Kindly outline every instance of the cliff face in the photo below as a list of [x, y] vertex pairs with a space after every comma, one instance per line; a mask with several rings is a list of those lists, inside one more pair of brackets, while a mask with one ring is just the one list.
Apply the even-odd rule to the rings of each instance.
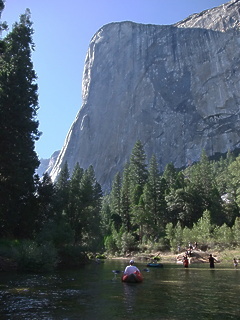
[[60, 152], [60, 150], [58, 150], [53, 153], [49, 159], [40, 159], [40, 166], [38, 168], [36, 172], [40, 177], [46, 172], [50, 174], [55, 164], [57, 159]]
[[166, 26], [137, 24], [130, 22], [112, 23], [104, 26], [92, 37], [86, 58], [82, 86], [83, 105], [70, 129], [63, 147], [51, 173], [53, 180], [57, 176], [63, 163], [67, 161], [71, 171], [77, 162], [84, 168], [93, 165], [97, 179], [104, 189], [109, 188], [113, 177], [117, 171], [121, 171], [129, 156], [136, 141], [140, 139], [144, 145], [146, 153], [149, 159], [154, 152], [158, 160], [160, 170], [164, 169], [165, 165], [171, 161], [177, 168], [198, 160], [203, 149], [210, 155], [226, 152], [240, 147], [240, 0], [233, 0], [219, 7], [196, 14], [174, 25]]

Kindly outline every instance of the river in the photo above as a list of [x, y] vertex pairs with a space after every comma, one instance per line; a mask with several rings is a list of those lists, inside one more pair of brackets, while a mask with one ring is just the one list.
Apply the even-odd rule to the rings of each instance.
[[[149, 272], [143, 271], [144, 283], [128, 284], [120, 282], [120, 274], [115, 275], [112, 270], [123, 271], [127, 261], [119, 260], [108, 260], [101, 264], [93, 263], [76, 270], [60, 271], [48, 274], [38, 274], [0, 273], [0, 319], [49, 320], [53, 319], [66, 320], [121, 320], [143, 319], [152, 320], [199, 320], [240, 319], [240, 313], [239, 297], [240, 291], [240, 270], [235, 270], [232, 265], [217, 264], [215, 269], [211, 270], [208, 264], [199, 264], [191, 265], [186, 270], [182, 265], [164, 264], [164, 268], [149, 268]], [[142, 263], [136, 263], [140, 270], [144, 270], [147, 266]]]

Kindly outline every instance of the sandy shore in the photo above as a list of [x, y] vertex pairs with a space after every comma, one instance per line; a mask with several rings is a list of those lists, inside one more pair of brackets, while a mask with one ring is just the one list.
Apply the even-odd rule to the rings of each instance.
[[[209, 263], [208, 258], [211, 253], [218, 262], [227, 263], [232, 263], [234, 257], [240, 262], [240, 249], [226, 250], [226, 249], [221, 251], [215, 250], [202, 251], [200, 250], [193, 250], [191, 259], [190, 263]], [[164, 263], [177, 263], [181, 261], [183, 256], [185, 253], [184, 251], [179, 253], [167, 252], [142, 253], [132, 253], [125, 256], [117, 256], [119, 257], [111, 256], [107, 257], [110, 259], [127, 259], [125, 260], [133, 259], [137, 261], [147, 262], [151, 262], [155, 257], [159, 258], [158, 262]]]

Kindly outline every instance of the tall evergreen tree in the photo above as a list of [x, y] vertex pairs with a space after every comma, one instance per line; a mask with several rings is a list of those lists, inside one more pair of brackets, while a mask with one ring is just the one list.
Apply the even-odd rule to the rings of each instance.
[[78, 224], [81, 224], [82, 201], [81, 196], [81, 190], [80, 186], [81, 180], [83, 176], [84, 170], [80, 167], [79, 163], [77, 163], [74, 168], [71, 178], [69, 182], [69, 194], [67, 210], [66, 209], [67, 215], [67, 219], [70, 224], [71, 228], [77, 233], [78, 228]]
[[127, 163], [124, 168], [123, 175], [121, 191], [121, 214], [123, 225], [125, 231], [129, 232], [131, 228], [130, 217], [130, 190], [129, 171], [129, 163]]
[[82, 206], [81, 219], [81, 224], [79, 224], [79, 229], [77, 235], [77, 239], [90, 250], [96, 249], [97, 245], [98, 245], [101, 238], [100, 217], [101, 208], [102, 192], [101, 187], [96, 180], [94, 169], [91, 165], [83, 174], [80, 185], [80, 189]]
[[131, 206], [138, 205], [141, 195], [142, 195], [144, 186], [147, 180], [148, 173], [147, 169], [146, 158], [145, 152], [142, 144], [140, 140], [138, 140], [135, 145], [132, 151], [132, 153], [130, 157], [129, 174], [129, 178], [131, 194]]
[[[34, 148], [35, 141], [39, 139], [38, 122], [36, 118], [38, 107], [38, 100], [36, 79], [37, 79], [31, 59], [31, 53], [34, 48], [34, 44], [32, 38], [33, 30], [30, 18], [30, 11], [26, 9], [26, 13], [20, 17], [20, 22], [14, 24], [12, 31], [2, 40], [0, 55], [0, 163], [0, 224], [1, 232], [10, 235], [19, 236], [23, 236], [24, 231], [20, 223], [27, 221], [23, 216], [26, 212], [26, 207], [35, 190], [34, 179], [34, 173], [39, 164], [38, 158]], [[31, 210], [27, 210], [29, 215]]]
[[195, 220], [193, 217], [193, 222], [196, 222], [202, 215], [205, 210], [209, 210], [211, 213], [212, 222], [220, 225], [225, 222], [222, 211], [221, 202], [221, 198], [216, 186], [215, 178], [213, 174], [213, 168], [207, 156], [205, 151], [203, 150], [200, 161], [196, 164], [191, 167], [189, 171], [189, 180], [190, 182], [188, 188], [195, 202], [194, 208], [195, 216]]
[[179, 187], [178, 182], [178, 178], [177, 180], [178, 175], [177, 171], [173, 164], [172, 163], [168, 163], [170, 164], [167, 164], [164, 170], [163, 177], [165, 180], [165, 181], [167, 188], [167, 192], [168, 194], [171, 190], [175, 190]]
[[111, 216], [114, 226], [118, 232], [122, 225], [121, 210], [121, 178], [120, 173], [117, 173], [114, 178], [110, 195], [110, 202]]
[[165, 193], [165, 189], [161, 179], [156, 158], [154, 154], [150, 160], [149, 173], [148, 177], [147, 182], [144, 187], [143, 198], [145, 205], [145, 210], [148, 221], [148, 230], [151, 235], [155, 238], [160, 232], [164, 230], [165, 222], [166, 224], [165, 217], [166, 208]]
[[37, 232], [39, 232], [45, 224], [54, 219], [54, 212], [55, 214], [54, 208], [55, 190], [54, 185], [48, 173], [44, 173], [44, 174], [38, 186], [37, 191], [38, 215], [35, 222], [35, 227]]
[[67, 211], [69, 200], [69, 192], [70, 176], [69, 171], [68, 164], [69, 163], [65, 162], [62, 168], [55, 184], [56, 192], [55, 204], [56, 216], [57, 220], [61, 219], [62, 215], [65, 215]]

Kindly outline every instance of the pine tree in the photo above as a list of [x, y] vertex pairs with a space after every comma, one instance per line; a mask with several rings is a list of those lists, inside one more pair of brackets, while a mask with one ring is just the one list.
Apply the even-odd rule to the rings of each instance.
[[67, 162], [65, 162], [62, 168], [55, 184], [56, 192], [55, 204], [55, 208], [57, 216], [56, 215], [57, 220], [59, 220], [63, 217], [61, 216], [66, 214], [69, 202], [69, 192], [70, 176]]
[[166, 203], [165, 198], [165, 189], [161, 179], [156, 158], [154, 154], [150, 160], [149, 173], [147, 182], [144, 187], [143, 198], [145, 205], [145, 210], [147, 218], [148, 224], [148, 232], [155, 238], [160, 232], [164, 230], [165, 222]]
[[39, 232], [45, 224], [54, 219], [54, 212], [55, 214], [54, 208], [55, 190], [54, 185], [48, 173], [46, 172], [39, 183], [37, 190], [38, 213], [38, 216], [35, 222], [36, 227], [36, 231]]
[[32, 210], [25, 210], [26, 206], [29, 205], [29, 199], [32, 199], [35, 190], [34, 177], [35, 171], [39, 164], [38, 158], [34, 148], [35, 141], [39, 139], [40, 134], [38, 130], [38, 121], [35, 120], [38, 108], [38, 100], [36, 79], [37, 79], [31, 59], [31, 53], [34, 48], [32, 37], [33, 31], [30, 19], [30, 13], [28, 9], [25, 14], [20, 16], [20, 23], [15, 23], [11, 32], [1, 41], [0, 62], [0, 170], [0, 218], [1, 232], [9, 235], [22, 236], [26, 230], [24, 230], [21, 224], [29, 219], [23, 215]]
[[195, 165], [190, 168], [189, 173], [189, 180], [190, 182], [188, 188], [189, 192], [194, 200], [194, 204], [195, 220], [193, 217], [193, 222], [197, 221], [205, 210], [209, 210], [211, 213], [212, 224], [213, 223], [220, 225], [225, 222], [221, 204], [221, 198], [216, 186], [215, 178], [213, 174], [213, 167], [208, 158], [205, 151], [203, 150], [200, 161]]
[[123, 175], [121, 191], [121, 214], [123, 226], [125, 231], [129, 232], [131, 228], [130, 215], [130, 190], [129, 171], [129, 163], [127, 163], [124, 168]]
[[102, 192], [100, 184], [96, 180], [95, 173], [92, 165], [83, 173], [80, 185], [80, 189], [82, 206], [81, 217], [81, 224], [79, 224], [79, 228], [76, 237], [81, 243], [85, 245], [88, 250], [95, 250], [100, 243], [101, 236], [100, 219]]
[[133, 206], [138, 204], [141, 196], [142, 195], [144, 186], [147, 180], [147, 174], [148, 176], [146, 161], [146, 157], [142, 143], [138, 140], [135, 145], [132, 151], [132, 153], [130, 158], [129, 173], [129, 178], [131, 194], [131, 205]]
[[122, 225], [121, 210], [121, 178], [120, 173], [117, 173], [114, 178], [110, 195], [110, 201], [111, 217], [114, 227], [118, 232]]
[[170, 164], [167, 164], [164, 170], [163, 177], [165, 180], [165, 181], [167, 188], [167, 193], [170, 193], [171, 190], [176, 190], [178, 187], [178, 180], [177, 178], [178, 174], [176, 169], [172, 163], [168, 163]]
[[69, 192], [68, 205], [66, 210], [67, 218], [68, 222], [69, 222], [72, 229], [76, 231], [77, 229], [78, 231], [78, 224], [81, 224], [81, 213], [83, 208], [82, 207], [81, 190], [80, 186], [84, 171], [80, 166], [78, 162], [74, 168], [71, 178], [69, 182]]

